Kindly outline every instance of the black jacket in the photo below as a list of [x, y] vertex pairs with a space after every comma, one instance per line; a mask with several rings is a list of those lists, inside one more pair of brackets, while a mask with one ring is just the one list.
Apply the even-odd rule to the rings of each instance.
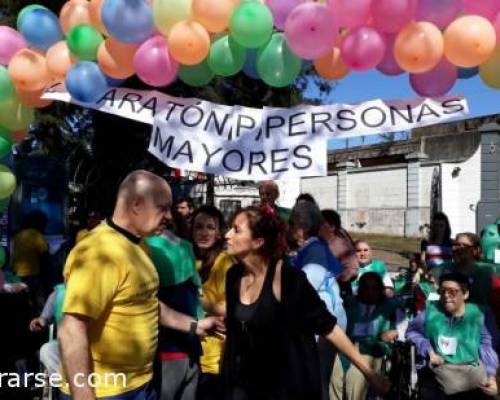
[[[315, 335], [325, 335], [332, 331], [336, 323], [336, 318], [329, 313], [325, 305], [308, 281], [306, 275], [300, 270], [283, 264], [281, 275], [281, 304], [285, 326], [281, 348], [275, 349], [274, 354], [262, 354], [262, 365], [266, 363], [266, 357], [282, 357], [281, 367], [275, 373], [275, 381], [279, 388], [278, 398], [284, 400], [312, 400], [321, 399], [321, 388], [319, 362]], [[227, 336], [222, 371], [226, 392], [226, 400], [232, 400], [231, 387], [238, 378], [234, 376], [236, 370], [235, 365], [242, 340], [242, 334], [238, 323], [234, 318], [234, 308], [239, 298], [239, 283], [243, 274], [244, 268], [241, 264], [237, 264], [228, 271], [226, 282], [227, 318], [226, 324]], [[253, 381], [258, 383], [260, 370], [255, 368]]]

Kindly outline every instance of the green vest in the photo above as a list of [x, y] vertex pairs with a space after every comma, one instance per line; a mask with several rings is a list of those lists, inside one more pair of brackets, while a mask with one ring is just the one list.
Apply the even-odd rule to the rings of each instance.
[[62, 320], [63, 316], [63, 312], [65, 293], [66, 289], [64, 284], [57, 284], [54, 289], [56, 293], [56, 295], [53, 307], [54, 317], [56, 324], [56, 326], [59, 326]]
[[451, 325], [452, 320], [446, 313], [439, 302], [427, 302], [424, 326], [425, 336], [429, 338], [433, 349], [439, 355], [448, 363], [455, 364], [478, 364], [481, 334], [484, 324], [484, 314], [481, 307], [475, 304], [470, 303], [466, 303], [464, 316]]
[[380, 260], [372, 260], [372, 262], [364, 267], [360, 267], [358, 271], [358, 276], [356, 280], [352, 282], [353, 293], [357, 293], [357, 290], [359, 286], [359, 280], [364, 273], [373, 272], [378, 273], [383, 280], [387, 272], [386, 267], [384, 262]]
[[346, 313], [348, 317], [347, 333], [353, 342], [359, 344], [359, 350], [361, 354], [368, 354], [377, 357], [381, 357], [387, 352], [389, 348], [387, 344], [381, 341], [380, 336], [383, 332], [390, 330], [395, 329], [393, 320], [396, 306], [393, 302], [386, 300], [375, 308], [368, 317], [362, 314], [363, 305], [355, 296], [346, 301], [345, 305]]

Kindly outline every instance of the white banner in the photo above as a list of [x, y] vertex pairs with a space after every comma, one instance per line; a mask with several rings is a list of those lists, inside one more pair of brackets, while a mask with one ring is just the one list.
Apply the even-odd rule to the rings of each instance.
[[155, 91], [145, 91], [122, 88], [111, 88], [95, 103], [81, 104], [73, 100], [62, 84], [58, 83], [48, 89], [42, 98], [75, 103], [104, 112], [154, 125], [149, 151], [172, 167], [254, 180], [282, 178], [286, 175], [299, 176], [326, 175], [327, 151], [327, 139], [342, 139], [382, 133], [403, 131], [465, 117], [469, 112], [467, 101], [461, 96], [448, 96], [436, 99], [418, 99], [388, 101], [374, 100], [355, 105], [339, 104], [315, 106], [305, 105], [287, 109], [266, 107], [260, 109], [237, 106], [225, 106], [197, 99], [184, 99], [171, 96]]

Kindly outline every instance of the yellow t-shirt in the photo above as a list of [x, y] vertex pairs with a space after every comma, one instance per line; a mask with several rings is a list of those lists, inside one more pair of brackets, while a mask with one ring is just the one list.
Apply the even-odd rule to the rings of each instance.
[[48, 245], [43, 235], [37, 230], [29, 228], [21, 231], [15, 236], [13, 246], [14, 248], [12, 265], [13, 271], [17, 276], [22, 277], [32, 276], [40, 274], [40, 256], [48, 250]]
[[90, 230], [86, 228], [83, 228], [78, 231], [75, 239], [75, 243], [78, 243], [90, 233]]
[[[203, 285], [203, 295], [204, 301], [214, 304], [225, 302], [225, 289], [226, 273], [235, 262], [226, 252], [221, 252], [215, 260], [207, 280]], [[201, 369], [203, 373], [218, 374], [220, 373], [221, 356], [224, 344], [224, 340], [218, 337], [210, 336], [202, 339], [202, 345], [203, 353], [200, 359]], [[201, 268], [201, 263], [197, 263], [197, 267]]]
[[[150, 259], [142, 248], [104, 222], [93, 230], [71, 251], [65, 266], [64, 275], [67, 287], [63, 312], [79, 314], [92, 318], [88, 333], [93, 368], [93, 372], [99, 374], [101, 383], [95, 389], [96, 395], [100, 397], [117, 395], [137, 388], [151, 380], [154, 355], [157, 348], [159, 303], [157, 297], [159, 282], [156, 270]], [[113, 387], [113, 379], [105, 379], [111, 373], [124, 373], [126, 378], [126, 387], [119, 380], [119, 385]]]

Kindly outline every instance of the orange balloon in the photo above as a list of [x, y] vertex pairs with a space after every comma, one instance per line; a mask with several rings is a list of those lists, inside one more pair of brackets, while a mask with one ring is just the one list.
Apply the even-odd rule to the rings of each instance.
[[32, 91], [41, 90], [46, 87], [50, 80], [50, 75], [47, 66], [45, 57], [39, 53], [29, 49], [22, 49], [14, 55], [9, 64], [8, 70], [12, 80], [17, 88], [21, 90]]
[[494, 27], [486, 18], [475, 15], [467, 15], [457, 19], [448, 26], [444, 34], [445, 55], [450, 62], [457, 66], [467, 68], [478, 66], [487, 60], [492, 54], [495, 48], [496, 42], [496, 33]]
[[70, 0], [64, 4], [60, 12], [60, 20], [61, 28], [66, 35], [71, 29], [73, 27], [80, 24], [90, 24], [89, 8], [89, 4], [87, 0]]
[[346, 76], [349, 72], [349, 68], [346, 66], [341, 57], [341, 52], [339, 48], [335, 47], [323, 56], [319, 58], [314, 60], [313, 63], [317, 73], [322, 77], [329, 80], [337, 80], [342, 78]]
[[234, 0], [193, 0], [192, 7], [192, 18], [204, 26], [209, 32], [214, 33], [221, 32], [225, 30], [229, 27], [230, 19], [235, 6]]
[[441, 60], [443, 55], [444, 45], [443, 38], [440, 30], [434, 24], [427, 22], [414, 22], [409, 24], [400, 31], [395, 41], [394, 48], [394, 55], [397, 62], [401, 68], [411, 73], [422, 73], [432, 70]]
[[168, 38], [168, 43], [170, 52], [173, 58], [180, 63], [186, 65], [196, 65], [203, 61], [208, 55], [210, 48], [210, 36], [204, 27], [199, 23], [192, 21], [181, 21], [172, 26]]
[[40, 98], [44, 92], [44, 89], [35, 91], [23, 91], [18, 89], [17, 92], [18, 98], [20, 102], [27, 106], [35, 108], [43, 108], [49, 106], [53, 103], [53, 100], [46, 100]]
[[60, 41], [54, 45], [47, 51], [46, 56], [47, 64], [47, 68], [52, 78], [59, 80], [64, 80], [67, 73], [70, 68], [75, 64], [77, 60], [72, 56], [70, 51], [65, 41]]
[[89, 11], [90, 23], [100, 31], [103, 35], [110, 36], [106, 29], [102, 21], [101, 11], [102, 7], [103, 0], [90, 0]]
[[133, 45], [120, 42], [113, 38], [108, 38], [100, 45], [97, 56], [98, 63], [104, 73], [112, 78], [119, 79], [125, 79], [133, 75], [135, 71], [133, 60], [139, 45]]

